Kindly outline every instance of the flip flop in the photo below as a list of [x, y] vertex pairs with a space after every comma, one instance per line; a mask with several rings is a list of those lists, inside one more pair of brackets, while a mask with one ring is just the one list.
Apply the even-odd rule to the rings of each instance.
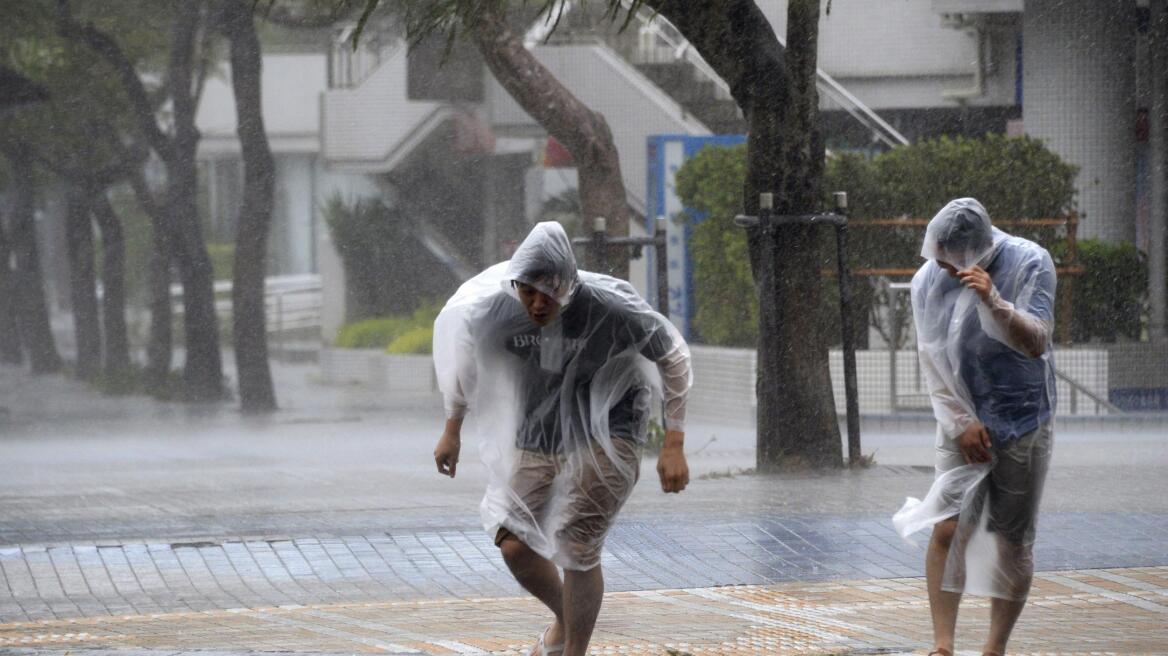
[[547, 645], [545, 642], [546, 635], [553, 625], [549, 625], [539, 637], [537, 645], [533, 650], [529, 652], [528, 656], [554, 656], [563, 652], [565, 644], [561, 643], [557, 645]]

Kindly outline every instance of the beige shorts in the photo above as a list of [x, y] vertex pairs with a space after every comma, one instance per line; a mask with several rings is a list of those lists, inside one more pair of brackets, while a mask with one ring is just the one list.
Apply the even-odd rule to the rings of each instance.
[[[1000, 534], [1013, 544], [1033, 544], [1039, 506], [1052, 452], [1053, 436], [1053, 425], [1048, 421], [1031, 432], [993, 448], [990, 474], [983, 484], [986, 489], [984, 495], [979, 495], [976, 502], [980, 514], [980, 504], [988, 503], [990, 512], [988, 523], [989, 530]], [[956, 440], [938, 440], [935, 468], [938, 475], [952, 468], [965, 465], [964, 457], [957, 446]]]
[[[600, 563], [600, 554], [607, 534], [617, 514], [628, 498], [639, 476], [641, 448], [631, 440], [612, 438], [612, 444], [618, 464], [614, 462], [597, 443], [592, 445], [592, 456], [566, 488], [556, 486], [556, 478], [564, 472], [568, 458], [561, 454], [550, 454], [521, 450], [518, 465], [509, 486], [525, 508], [514, 507], [494, 538], [497, 547], [510, 535], [522, 540], [519, 528], [514, 532], [508, 526], [514, 516], [514, 527], [521, 526], [533, 516], [541, 525], [547, 520], [546, 515], [554, 492], [566, 492], [568, 499], [561, 515], [566, 519], [555, 532], [555, 542], [567, 561], [578, 564], [580, 569], [590, 569]], [[633, 471], [631, 478], [626, 474]]]

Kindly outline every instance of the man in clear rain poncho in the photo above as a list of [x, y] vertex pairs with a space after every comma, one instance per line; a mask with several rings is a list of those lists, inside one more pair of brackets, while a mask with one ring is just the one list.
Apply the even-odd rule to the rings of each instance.
[[987, 211], [973, 198], [950, 201], [928, 224], [921, 255], [928, 260], [913, 277], [911, 296], [920, 359], [937, 423], [936, 480], [924, 500], [909, 499], [892, 520], [903, 537], [932, 526], [933, 531], [926, 558], [927, 583], [935, 637], [934, 654], [951, 656], [961, 592], [992, 597], [990, 630], [983, 652], [1004, 655], [1006, 643], [1028, 595], [1033, 571], [1032, 551], [1039, 502], [1051, 454], [1055, 395], [1054, 372], [1051, 351], [1056, 274], [1049, 252], [1033, 242], [1007, 234], [992, 226]]
[[[604, 588], [599, 558], [606, 534], [638, 478], [653, 398], [664, 398], [665, 438], [657, 469], [665, 492], [679, 492], [688, 484], [688, 471], [682, 447], [686, 395], [691, 383], [688, 346], [670, 322], [650, 308], [627, 282], [577, 269], [570, 241], [559, 223], [538, 223], [508, 262], [497, 264], [464, 284], [448, 302], [435, 322], [434, 360], [448, 418], [434, 455], [439, 472], [454, 477], [458, 461], [463, 417], [471, 411], [490, 481], [480, 508], [483, 520], [517, 581], [551, 610], [556, 619], [539, 638], [534, 654], [585, 654], [600, 607]], [[562, 583], [556, 565], [565, 569]]]

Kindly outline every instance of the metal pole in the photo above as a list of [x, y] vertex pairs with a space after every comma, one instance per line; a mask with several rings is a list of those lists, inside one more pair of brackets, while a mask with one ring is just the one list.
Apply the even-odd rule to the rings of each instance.
[[[851, 309], [851, 293], [846, 251], [847, 233], [847, 223], [843, 222], [836, 225], [838, 274], [841, 310], [841, 326], [842, 332], [847, 422], [849, 464], [855, 466], [861, 461], [861, 451], [856, 366]], [[847, 192], [834, 192], [837, 213], [846, 217], [847, 211]]]
[[[759, 206], [758, 227], [761, 234], [762, 254], [759, 264], [759, 269], [762, 280], [759, 286], [759, 322], [760, 332], [758, 343], [757, 367], [760, 371], [769, 364], [769, 359], [764, 351], [764, 346], [767, 342], [766, 331], [771, 328], [775, 315], [774, 309], [776, 292], [774, 281], [774, 241], [775, 223], [773, 219], [774, 193], [764, 192], [759, 194]], [[760, 469], [776, 460], [769, 443], [767, 431], [774, 428], [772, 418], [773, 408], [763, 409], [764, 399], [772, 399], [777, 397], [777, 392], [774, 388], [776, 376], [770, 376], [771, 388], [764, 388], [761, 383], [764, 378], [760, 377], [756, 386], [756, 466]]]
[[1149, 141], [1150, 211], [1148, 256], [1149, 270], [1149, 297], [1150, 305], [1149, 336], [1154, 343], [1163, 344], [1168, 340], [1168, 259], [1168, 150], [1168, 72], [1165, 68], [1168, 64], [1168, 0], [1154, 0], [1150, 3], [1152, 39], [1150, 43], [1152, 90], [1151, 109], [1149, 113]]
[[654, 237], [656, 272], [655, 270], [658, 301], [658, 310], [664, 316], [669, 317], [669, 292], [667, 246], [667, 219], [659, 216], [655, 221], [655, 233]]
[[596, 270], [599, 273], [609, 274], [608, 257], [608, 250], [606, 228], [606, 219], [603, 217], [596, 217], [593, 222], [593, 240], [592, 247]]
[[898, 355], [897, 350], [900, 339], [900, 326], [898, 313], [899, 295], [894, 296], [890, 295], [889, 311], [890, 323], [889, 364], [889, 402], [890, 412], [895, 413], [899, 411], [899, 407], [897, 398], [898, 392], [898, 382], [897, 367]]
[[278, 332], [277, 337], [277, 358], [282, 360], [284, 356], [283, 310], [283, 292], [277, 292], [275, 296], [277, 320], [276, 323]]

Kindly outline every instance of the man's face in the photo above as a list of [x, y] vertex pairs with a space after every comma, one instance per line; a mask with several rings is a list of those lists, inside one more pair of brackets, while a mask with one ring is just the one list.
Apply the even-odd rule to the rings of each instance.
[[533, 287], [523, 283], [516, 283], [516, 288], [520, 300], [530, 319], [540, 327], [548, 326], [558, 315], [560, 308], [559, 304], [553, 298]]
[[945, 270], [946, 270], [951, 277], [956, 278], [958, 277], [958, 269], [953, 265], [941, 260], [937, 260], [937, 264]]

